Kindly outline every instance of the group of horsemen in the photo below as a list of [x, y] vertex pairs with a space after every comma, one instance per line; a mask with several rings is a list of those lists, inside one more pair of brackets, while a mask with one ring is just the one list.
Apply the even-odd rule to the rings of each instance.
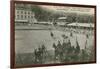
[[[77, 40], [76, 40], [76, 47], [73, 46], [71, 46], [71, 42], [68, 36], [67, 38], [64, 38], [63, 43], [62, 43], [58, 40], [57, 44], [55, 44], [54, 42], [52, 46], [54, 48], [54, 55], [53, 55], [53, 59], [52, 60], [55, 62], [57, 61], [57, 62], [65, 62], [65, 61], [69, 62], [69, 61], [74, 59], [74, 60], [77, 60], [77, 58], [76, 57], [78, 56], [79, 53], [80, 53], [80, 47]], [[35, 63], [45, 63], [45, 59], [48, 58], [48, 56], [49, 54], [48, 54], [47, 48], [45, 47], [45, 45], [42, 45], [41, 47], [38, 47], [37, 49], [34, 50], [34, 56], [36, 57], [34, 59], [35, 60]], [[70, 34], [70, 38], [72, 36], [72, 33]], [[64, 35], [63, 36], [64, 37]], [[66, 41], [67, 40], [67, 41]], [[76, 59], [75, 58], [76, 58]]]

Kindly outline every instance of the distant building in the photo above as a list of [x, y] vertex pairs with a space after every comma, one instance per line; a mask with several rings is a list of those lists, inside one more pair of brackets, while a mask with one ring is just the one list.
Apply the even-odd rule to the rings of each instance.
[[67, 17], [59, 17], [56, 21], [57, 25], [66, 26], [64, 25], [69, 24], [69, 22], [67, 22]]
[[35, 14], [31, 9], [31, 5], [27, 4], [29, 5], [24, 4], [26, 5], [22, 4], [15, 4], [15, 23], [18, 24], [31, 24], [37, 22], [36, 17], [35, 19]]
[[83, 29], [81, 28], [86, 29], [94, 29], [94, 24], [92, 23], [71, 23], [66, 26], [68, 27], [74, 28], [78, 28]]

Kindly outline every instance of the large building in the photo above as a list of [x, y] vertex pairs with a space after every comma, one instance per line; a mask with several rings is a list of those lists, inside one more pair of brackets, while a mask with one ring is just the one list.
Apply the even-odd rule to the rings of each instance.
[[35, 14], [32, 10], [32, 8], [30, 4], [27, 5], [23, 4], [15, 4], [15, 23], [18, 24], [31, 24], [37, 22], [36, 17], [35, 19]]

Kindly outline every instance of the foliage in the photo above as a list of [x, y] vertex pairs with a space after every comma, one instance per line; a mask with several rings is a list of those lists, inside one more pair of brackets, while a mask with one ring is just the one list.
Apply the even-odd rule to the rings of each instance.
[[61, 13], [56, 12], [56, 13], [50, 11], [46, 9], [43, 9], [42, 7], [35, 5], [33, 7], [32, 5], [32, 10], [35, 14], [36, 19], [39, 21], [48, 21], [57, 20], [57, 18], [65, 16], [66, 17], [67, 17], [66, 21], [69, 22], [73, 22], [86, 23], [93, 23], [94, 21], [94, 16], [93, 15], [85, 14], [71, 13], [65, 13], [59, 12]]

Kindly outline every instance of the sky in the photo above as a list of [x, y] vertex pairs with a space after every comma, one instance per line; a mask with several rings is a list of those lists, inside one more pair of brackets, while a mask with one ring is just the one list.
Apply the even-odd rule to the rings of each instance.
[[94, 14], [94, 8], [88, 8], [78, 7], [74, 7], [62, 6], [51, 6], [43, 5], [39, 5], [43, 8], [54, 12], [65, 12], [66, 13], [68, 12], [72, 12], [76, 13], [74, 12], [79, 13], [92, 14]]

